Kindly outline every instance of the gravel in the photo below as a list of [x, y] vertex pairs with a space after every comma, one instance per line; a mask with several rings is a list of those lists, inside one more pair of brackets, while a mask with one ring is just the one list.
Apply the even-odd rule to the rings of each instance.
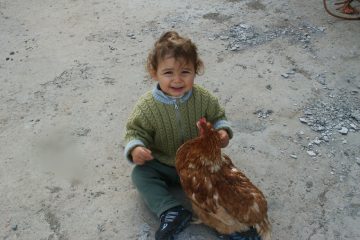
[[303, 111], [303, 115], [298, 119], [301, 123], [305, 124], [320, 135], [319, 139], [327, 142], [331, 136], [335, 134], [336, 132], [345, 135], [351, 132], [358, 132], [360, 124], [360, 100], [358, 95], [352, 95], [349, 91], [341, 90], [337, 93], [329, 94], [325, 100], [318, 100], [305, 107]]
[[226, 49], [232, 51], [237, 51], [248, 47], [260, 45], [281, 37], [285, 37], [289, 38], [291, 42], [303, 44], [303, 48], [308, 48], [310, 43], [313, 36], [324, 33], [325, 29], [326, 28], [313, 26], [310, 24], [303, 22], [297, 26], [291, 25], [280, 27], [275, 27], [265, 30], [258, 29], [250, 24], [240, 23], [233, 25], [227, 30], [209, 37], [210, 41], [211, 40], [219, 39], [223, 41], [227, 41]]

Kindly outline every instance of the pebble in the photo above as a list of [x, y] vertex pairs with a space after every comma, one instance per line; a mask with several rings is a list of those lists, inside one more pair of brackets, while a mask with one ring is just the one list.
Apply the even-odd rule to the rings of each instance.
[[307, 181], [306, 184], [307, 189], [308, 188], [312, 188], [313, 186], [313, 182], [311, 181]]
[[15, 231], [18, 229], [18, 225], [16, 224], [15, 224], [11, 226], [11, 228], [14, 232]]
[[291, 75], [295, 74], [295, 71], [293, 70], [289, 70], [291, 71], [287, 72], [287, 74]]
[[282, 73], [281, 76], [285, 78], [288, 78], [290, 76], [286, 73]]
[[326, 129], [324, 128], [326, 127], [321, 126], [317, 126], [319, 127], [315, 130], [319, 132], [320, 132]]
[[249, 25], [244, 24], [240, 24], [240, 27], [244, 29], [248, 29], [249, 27]]
[[360, 111], [358, 110], [356, 110], [351, 113], [351, 117], [355, 118], [359, 123], [360, 121]]
[[263, 109], [259, 109], [255, 111], [254, 110], [253, 114], [257, 114], [258, 116], [258, 118], [266, 118], [270, 116], [273, 112], [273, 110], [269, 109], [267, 110]]
[[298, 158], [297, 155], [293, 154], [289, 156], [292, 158], [297, 159]]
[[307, 123], [308, 121], [307, 122], [306, 118], [299, 118], [300, 122], [303, 123]]
[[220, 39], [223, 40], [228, 40], [229, 38], [229, 36], [220, 36]]
[[316, 153], [313, 151], [307, 151], [307, 154], [310, 156], [316, 156]]
[[358, 157], [356, 157], [356, 162], [360, 167], [360, 158]]
[[346, 135], [348, 133], [348, 129], [346, 127], [342, 127], [339, 131], [338, 129], [338, 132], [344, 135]]
[[126, 35], [132, 39], [136, 39], [136, 37], [134, 33], [129, 33]]

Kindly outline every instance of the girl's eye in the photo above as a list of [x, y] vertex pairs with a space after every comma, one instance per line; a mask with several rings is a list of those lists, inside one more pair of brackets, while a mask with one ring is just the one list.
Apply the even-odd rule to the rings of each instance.
[[173, 73], [170, 71], [168, 71], [163, 73], [166, 75], [171, 75]]
[[191, 72], [187, 70], [183, 70], [182, 73], [185, 74], [189, 74]]

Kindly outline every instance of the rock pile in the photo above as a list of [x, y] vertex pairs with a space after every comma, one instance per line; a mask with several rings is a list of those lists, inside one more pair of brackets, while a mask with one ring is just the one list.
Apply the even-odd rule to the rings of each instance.
[[350, 91], [340, 90], [340, 92], [336, 94], [329, 94], [325, 100], [318, 100], [305, 107], [303, 111], [303, 116], [299, 118], [300, 122], [307, 125], [315, 132], [319, 133], [319, 137], [309, 143], [308, 150], [310, 151], [309, 155], [313, 156], [312, 150], [314, 145], [318, 145], [324, 142], [329, 142], [334, 134], [346, 135], [350, 132], [358, 132], [360, 129], [360, 99], [358, 96], [358, 91]]
[[216, 34], [209, 38], [211, 40], [219, 39], [224, 41], [228, 41], [226, 48], [228, 50], [235, 51], [243, 49], [247, 47], [255, 46], [260, 45], [273, 40], [280, 37], [289, 37], [291, 41], [298, 43], [302, 43], [304, 48], [307, 48], [311, 40], [311, 35], [322, 33], [325, 31], [325, 27], [318, 27], [305, 23], [301, 23], [300, 26], [294, 26], [290, 25], [285, 27], [280, 27], [261, 32], [260, 30], [255, 29], [255, 27], [247, 24], [236, 24], [230, 27], [230, 29], [220, 34]]

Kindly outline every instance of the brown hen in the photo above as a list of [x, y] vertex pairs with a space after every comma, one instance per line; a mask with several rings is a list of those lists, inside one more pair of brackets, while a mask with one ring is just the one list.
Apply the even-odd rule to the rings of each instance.
[[201, 222], [215, 229], [220, 233], [225, 234], [230, 234], [236, 232], [243, 232], [249, 230], [252, 226], [256, 229], [262, 240], [271, 240], [271, 229], [267, 214], [267, 202], [262, 192], [239, 170], [235, 167], [230, 158], [226, 155], [221, 153], [221, 146], [219, 134], [213, 129], [211, 124], [207, 122], [205, 118], [201, 118], [197, 124], [200, 132], [199, 137], [185, 142], [178, 150], [176, 156], [176, 168], [180, 178], [182, 186], [186, 194], [191, 201], [193, 210]]

